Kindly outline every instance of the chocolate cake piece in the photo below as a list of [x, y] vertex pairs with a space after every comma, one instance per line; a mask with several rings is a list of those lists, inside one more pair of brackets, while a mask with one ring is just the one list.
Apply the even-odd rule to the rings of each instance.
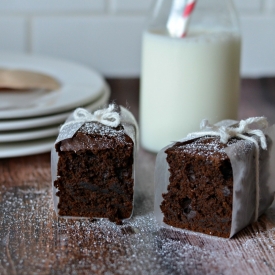
[[134, 151], [134, 142], [125, 132], [121, 124], [115, 128], [104, 125], [98, 122], [86, 122], [71, 138], [60, 141], [55, 146], [59, 156], [57, 170], [57, 178], [54, 182], [54, 186], [59, 190], [56, 194], [59, 198], [58, 207], [58, 215], [63, 216], [78, 217], [101, 218], [108, 218], [112, 221], [119, 223], [124, 219], [130, 218], [133, 208], [133, 188], [134, 184], [133, 173]]
[[226, 144], [221, 143], [219, 137], [202, 137], [197, 139], [184, 142], [178, 142], [166, 150], [168, 164], [170, 173], [169, 182], [167, 193], [163, 194], [163, 200], [160, 207], [164, 215], [163, 221], [171, 226], [223, 237], [229, 237], [230, 233], [232, 217], [233, 191], [233, 174], [230, 160], [224, 150], [229, 145], [238, 141], [238, 139], [232, 139]]

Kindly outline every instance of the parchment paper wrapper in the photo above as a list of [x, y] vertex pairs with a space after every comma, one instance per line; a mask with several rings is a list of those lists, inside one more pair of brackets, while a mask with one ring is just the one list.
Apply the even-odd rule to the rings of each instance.
[[[54, 209], [58, 217], [59, 216], [58, 212], [58, 208], [59, 198], [56, 194], [59, 190], [54, 186], [54, 182], [57, 178], [57, 170], [59, 157], [57, 151], [56, 153], [55, 145], [59, 142], [63, 140], [72, 138], [77, 131], [81, 128], [81, 126], [85, 124], [85, 122], [77, 122], [73, 124], [67, 125], [60, 131], [56, 141], [51, 151], [51, 164], [52, 186], [52, 190]], [[133, 140], [134, 144], [134, 154], [133, 167], [132, 171], [133, 171], [132, 177], [134, 180], [134, 195], [135, 197], [135, 191], [136, 185], [135, 186], [136, 179], [135, 179], [136, 155], [138, 150], [139, 138], [138, 140], [139, 132], [138, 125], [132, 113], [120, 105], [120, 123], [123, 127], [126, 134]], [[77, 219], [82, 218], [88, 218], [84, 217], [61, 216], [64, 218], [73, 218]], [[73, 121], [73, 115], [72, 113], [66, 121], [66, 122]], [[133, 199], [133, 208], [134, 210], [134, 198]], [[129, 218], [126, 219], [126, 220], [131, 218], [132, 214]], [[102, 218], [100, 217], [92, 217], [95, 218]]]
[[[255, 158], [255, 143], [245, 140], [240, 140], [240, 141], [226, 148], [225, 151], [231, 162], [233, 173], [233, 192], [232, 221], [231, 225], [230, 238], [239, 231], [254, 221], [255, 217], [256, 199], [256, 177], [255, 173], [256, 169]], [[259, 194], [260, 198], [259, 209], [259, 216], [263, 214], [266, 209], [272, 204], [274, 198], [275, 188], [275, 125], [273, 125], [264, 132], [267, 137], [268, 150], [260, 149], [259, 166]], [[168, 171], [169, 167], [165, 157], [167, 157], [165, 150], [173, 146], [176, 143], [173, 143], [162, 149], [157, 155], [155, 171], [155, 196], [154, 209], [156, 220], [166, 227], [171, 228], [171, 226], [167, 225], [163, 222], [163, 214], [160, 208], [160, 206], [163, 200], [162, 194], [168, 192], [167, 189], [169, 182], [170, 172]], [[227, 121], [220, 121], [217, 125], [231, 126], [237, 123], [237, 121]], [[185, 138], [178, 141], [182, 142], [194, 139], [192, 138]], [[244, 151], [248, 144], [253, 149]]]

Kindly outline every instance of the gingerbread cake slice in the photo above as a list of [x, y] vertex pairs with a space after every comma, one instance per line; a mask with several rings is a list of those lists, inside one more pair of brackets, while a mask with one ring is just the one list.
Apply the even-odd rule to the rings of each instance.
[[[54, 195], [57, 200], [56, 211], [59, 216], [67, 217], [94, 218], [107, 218], [118, 223], [125, 219], [130, 218], [133, 210], [134, 180], [134, 166], [135, 144], [134, 140], [125, 132], [124, 126], [120, 124], [116, 127], [107, 126], [99, 122], [85, 122], [71, 138], [63, 139], [55, 144], [55, 148], [58, 155], [57, 167], [56, 171], [57, 177], [53, 182], [55, 195]], [[130, 126], [135, 133], [135, 126], [128, 125], [128, 129]]]
[[265, 117], [256, 117], [240, 121], [224, 120], [212, 125], [206, 120], [202, 120], [200, 132], [191, 133], [186, 137], [161, 149], [157, 155], [155, 169], [155, 192], [154, 211], [156, 219], [162, 226], [189, 230], [222, 237], [232, 237], [239, 231], [257, 220], [268, 208], [274, 200], [275, 188], [274, 182], [275, 174], [274, 166], [275, 160], [275, 124], [269, 127]]
[[[231, 226], [232, 213], [233, 175], [230, 160], [224, 150], [229, 145], [221, 143], [217, 137], [203, 137], [198, 139], [186, 142], [178, 142], [166, 150], [168, 164], [170, 175], [167, 193], [163, 194], [163, 201], [160, 207], [164, 215], [164, 222], [169, 225], [217, 236], [229, 237]], [[232, 143], [238, 141], [234, 139], [229, 141]]]

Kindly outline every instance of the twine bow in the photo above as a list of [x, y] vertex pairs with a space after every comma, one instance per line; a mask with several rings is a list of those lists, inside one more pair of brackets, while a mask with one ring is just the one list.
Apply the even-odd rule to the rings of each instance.
[[120, 114], [113, 110], [115, 110], [115, 106], [114, 104], [110, 104], [107, 108], [99, 110], [96, 111], [92, 114], [85, 109], [81, 108], [78, 108], [74, 111], [73, 116], [73, 120], [65, 123], [66, 124], [63, 124], [60, 130], [60, 132], [63, 128], [65, 126], [79, 122], [84, 122], [82, 123], [89, 122], [99, 122], [107, 126], [113, 127], [117, 127], [120, 123]]
[[[188, 135], [189, 138], [200, 137], [209, 135], [210, 136], [220, 136], [220, 141], [223, 143], [227, 143], [230, 138], [236, 137], [253, 142], [255, 144], [256, 152], [255, 160], [256, 162], [256, 198], [255, 217], [254, 221], [257, 221], [259, 214], [259, 158], [260, 150], [259, 145], [257, 139], [247, 135], [253, 135], [259, 137], [260, 141], [260, 145], [262, 149], [266, 150], [267, 148], [266, 138], [265, 135], [261, 129], [264, 129], [268, 127], [268, 123], [266, 117], [253, 117], [245, 120], [241, 120], [238, 127], [234, 128], [234, 127], [219, 126], [210, 124], [206, 119], [202, 120], [200, 126], [201, 132], [192, 133]], [[254, 124], [256, 129], [250, 129], [249, 126]]]

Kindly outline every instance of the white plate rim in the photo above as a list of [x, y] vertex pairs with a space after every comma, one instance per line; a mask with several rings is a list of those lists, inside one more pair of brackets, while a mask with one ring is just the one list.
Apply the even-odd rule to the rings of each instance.
[[23, 156], [31, 155], [48, 152], [51, 150], [56, 139], [56, 137], [50, 137], [48, 138], [31, 141], [26, 141], [21, 143], [9, 144], [0, 144], [0, 158], [20, 157]]
[[[27, 117], [51, 114], [68, 110], [74, 108], [75, 106], [84, 104], [88, 101], [96, 100], [104, 86], [104, 79], [99, 73], [92, 69], [73, 62], [60, 59], [55, 59], [51, 57], [36, 55], [5, 53], [0, 52], [0, 67], [2, 68], [31, 70], [43, 73], [51, 76], [57, 79], [62, 85], [60, 89], [55, 92], [59, 93], [55, 102], [52, 106], [45, 105], [19, 109], [9, 110], [0, 110], [0, 119], [12, 118]], [[82, 94], [76, 92], [81, 90]]]
[[[73, 110], [70, 110], [65, 112], [39, 117], [28, 117], [20, 119], [21, 120], [16, 119], [1, 121], [0, 119], [0, 132], [4, 131], [2, 132], [13, 130], [20, 130], [24, 129], [40, 127], [47, 126], [64, 122], [65, 120], [72, 111]], [[80, 106], [89, 110], [92, 110], [95, 104], [98, 106], [100, 102], [105, 102], [105, 99], [109, 100], [110, 94], [110, 90], [109, 86], [105, 83], [105, 86], [102, 93], [98, 99], [82, 106], [80, 104]]]
[[[55, 136], [56, 139], [61, 123], [57, 124], [56, 124], [45, 127], [38, 128], [34, 128], [21, 131], [17, 131], [12, 133], [7, 132], [3, 133], [0, 133], [0, 144], [6, 143], [12, 143], [22, 141], [27, 141], [39, 139], [49, 137]], [[86, 109], [90, 111], [93, 111], [97, 109], [108, 101], [109, 97], [109, 93], [107, 89], [103, 97], [98, 101], [93, 103], [93, 105], [88, 106]], [[63, 123], [67, 117], [65, 117]]]

